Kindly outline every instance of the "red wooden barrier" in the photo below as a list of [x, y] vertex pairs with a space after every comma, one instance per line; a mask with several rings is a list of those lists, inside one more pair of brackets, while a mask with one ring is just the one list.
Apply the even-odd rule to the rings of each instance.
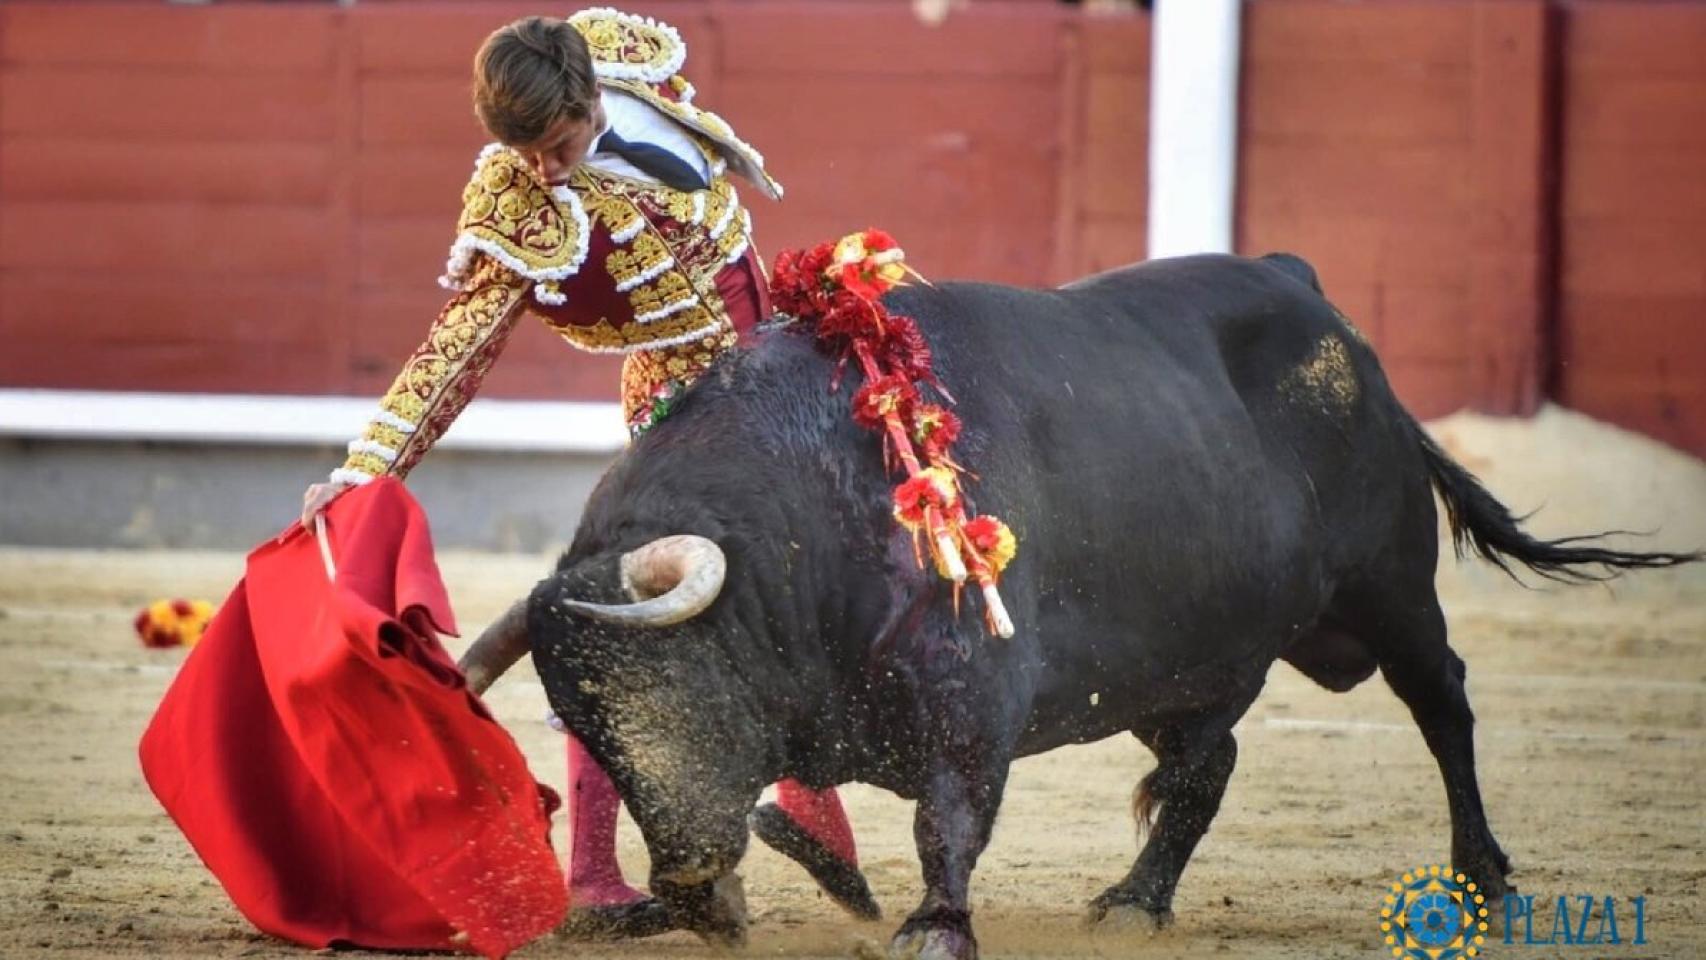
[[[480, 133], [467, 102], [471, 52], [488, 30], [538, 8], [532, 3], [168, 4], [29, 0], [0, 7], [0, 386], [379, 394], [444, 299], [435, 284]], [[1706, 8], [1647, 0], [1451, 0], [1348, 4], [1336, 0], [1258, 0], [1246, 9], [1238, 236], [1244, 252], [1290, 249], [1312, 259], [1332, 297], [1372, 336], [1403, 399], [1424, 416], [1468, 405], [1496, 412], [1529, 412], [1550, 384], [1565, 401], [1706, 453], [1706, 267], [1706, 106]], [[1144, 252], [1149, 23], [1144, 15], [1098, 16], [1050, 3], [977, 2], [937, 27], [915, 22], [904, 3], [658, 2], [638, 7], [681, 28], [700, 95], [764, 152], [790, 194], [779, 206], [750, 196], [764, 253], [875, 224], [892, 230], [927, 274], [1045, 285], [1140, 258]], [[489, 396], [610, 399], [615, 363], [575, 353], [526, 321], [486, 389]]]
[[[12, 348], [0, 355], [0, 382], [17, 386], [379, 393], [444, 300], [436, 286], [462, 189], [482, 135], [467, 103], [471, 54], [485, 33], [537, 5], [360, 4], [352, 8], [24, 3], [0, 6], [0, 302]], [[1090, 21], [1050, 3], [988, 4], [937, 27], [915, 22], [905, 4], [662, 3], [635, 8], [678, 26], [690, 46], [688, 69], [702, 96], [763, 151], [790, 194], [780, 206], [754, 198], [758, 241], [767, 254], [878, 223], [905, 238], [912, 259], [932, 273], [1046, 285], [1141, 254], [1147, 22], [1135, 17]], [[610, 398], [615, 362], [578, 355], [526, 322], [485, 390], [489, 396]]]
[[1562, 252], [1559, 296], [1556, 389], [1560, 400], [1591, 414], [1643, 430], [1700, 455], [1706, 455], [1706, 7], [1696, 4], [1576, 2], [1568, 6], [1564, 29], [1563, 177], [1559, 219]]
[[1247, 10], [1239, 246], [1248, 253], [1288, 248], [1316, 264], [1328, 294], [1372, 338], [1399, 393], [1420, 416], [1439, 415], [1467, 404], [1495, 412], [1531, 412], [1540, 397], [1539, 339], [1548, 253], [1545, 243], [1547, 128], [1544, 109], [1546, 53], [1543, 1], [1346, 4], [1331, 0], [1252, 4]]

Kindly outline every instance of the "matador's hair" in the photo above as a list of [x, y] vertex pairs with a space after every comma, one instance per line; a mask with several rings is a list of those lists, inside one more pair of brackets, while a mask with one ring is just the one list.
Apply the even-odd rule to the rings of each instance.
[[520, 19], [497, 30], [486, 39], [475, 56], [473, 101], [478, 119], [496, 139], [513, 147], [537, 142], [561, 119], [582, 120], [590, 115], [598, 92], [589, 53], [581, 33], [564, 20], [536, 16]]

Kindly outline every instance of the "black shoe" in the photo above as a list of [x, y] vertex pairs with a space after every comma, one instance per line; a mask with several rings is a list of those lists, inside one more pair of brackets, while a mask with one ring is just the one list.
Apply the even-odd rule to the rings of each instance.
[[651, 937], [677, 929], [665, 905], [656, 898], [650, 897], [627, 904], [614, 904], [605, 906], [572, 908], [558, 932], [566, 939], [580, 941], [615, 941]]
[[854, 865], [842, 859], [802, 828], [774, 802], [757, 807], [749, 816], [750, 829], [768, 846], [802, 865], [832, 900], [855, 917], [864, 920], [880, 920], [882, 914], [861, 871]]

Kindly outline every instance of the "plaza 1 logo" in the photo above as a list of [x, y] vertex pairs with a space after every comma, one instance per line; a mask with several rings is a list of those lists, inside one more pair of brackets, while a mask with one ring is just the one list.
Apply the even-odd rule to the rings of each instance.
[[[1487, 900], [1471, 879], [1447, 866], [1426, 866], [1404, 874], [1385, 898], [1380, 921], [1385, 943], [1396, 960], [1458, 960], [1480, 956], [1490, 927]], [[1510, 894], [1502, 898], [1503, 945], [1544, 946], [1645, 945], [1646, 898], [1632, 897], [1623, 912], [1630, 937], [1624, 940], [1618, 928], [1618, 898], [1588, 895], [1548, 897]]]
[[1434, 864], [1404, 874], [1400, 881], [1393, 884], [1381, 911], [1381, 929], [1392, 956], [1401, 960], [1458, 960], [1477, 956], [1489, 928], [1485, 898], [1466, 875]]

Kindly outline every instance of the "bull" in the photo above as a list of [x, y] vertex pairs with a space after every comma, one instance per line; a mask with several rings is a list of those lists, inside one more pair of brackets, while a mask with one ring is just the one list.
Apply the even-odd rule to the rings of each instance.
[[[1434, 584], [1438, 494], [1457, 550], [1567, 581], [1688, 562], [1700, 554], [1623, 552], [1581, 538], [1538, 540], [1422, 430], [1396, 399], [1370, 346], [1324, 296], [1310, 266], [1294, 256], [1202, 256], [1147, 262], [1046, 292], [970, 282], [892, 290], [886, 305], [919, 321], [966, 427], [958, 448], [973, 508], [997, 511], [1017, 533], [1021, 551], [1001, 582], [1016, 635], [988, 637], [977, 615], [957, 613], [949, 584], [921, 566], [894, 521], [881, 441], [849, 419], [850, 383], [836, 383], [836, 362], [807, 337], [774, 330], [713, 366], [666, 419], [616, 460], [591, 496], [571, 546], [526, 602], [527, 637], [552, 707], [610, 774], [644, 835], [652, 860], [651, 886], [678, 924], [720, 944], [743, 941], [746, 917], [735, 870], [748, 844], [748, 816], [764, 785], [789, 776], [816, 788], [862, 780], [916, 801], [915, 837], [927, 893], [893, 938], [890, 950], [929, 957], [975, 957], [968, 888], [1015, 758], [1129, 731], [1154, 753], [1158, 765], [1138, 785], [1136, 811], [1152, 826], [1131, 870], [1090, 903], [1089, 919], [1165, 926], [1180, 873], [1215, 816], [1237, 756], [1233, 726], [1256, 698], [1274, 661], [1284, 660], [1327, 689], [1345, 692], [1379, 672], [1411, 712], [1442, 773], [1451, 818], [1451, 860], [1495, 902], [1509, 890], [1510, 861], [1490, 830], [1477, 783], [1465, 664], [1452, 650]], [[476, 645], [466, 659], [488, 680], [522, 653]]]

